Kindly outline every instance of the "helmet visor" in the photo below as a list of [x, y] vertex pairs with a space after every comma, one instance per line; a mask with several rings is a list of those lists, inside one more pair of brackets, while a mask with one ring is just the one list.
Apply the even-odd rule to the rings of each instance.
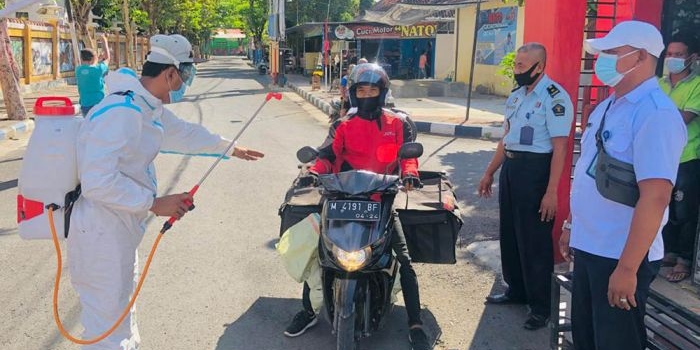
[[387, 75], [383, 68], [375, 64], [366, 63], [368, 64], [360, 64], [354, 68], [349, 78], [349, 85], [376, 85], [382, 89], [389, 88], [389, 80]]

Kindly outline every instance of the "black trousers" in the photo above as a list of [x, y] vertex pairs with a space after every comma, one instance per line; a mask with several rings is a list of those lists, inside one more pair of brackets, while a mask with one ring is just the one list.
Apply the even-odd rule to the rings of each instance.
[[575, 350], [645, 350], [647, 341], [644, 320], [645, 311], [649, 288], [660, 267], [660, 261], [649, 262], [646, 256], [641, 264], [637, 274], [637, 287], [635, 295], [637, 306], [629, 311], [610, 306], [607, 297], [609, 279], [619, 260], [607, 258], [576, 250], [573, 277], [572, 304], [572, 332]]
[[676, 184], [673, 190], [673, 194], [669, 208], [669, 220], [662, 230], [665, 249], [667, 253], [677, 253], [681, 258], [692, 261], [695, 248], [695, 242], [697, 234], [698, 218], [698, 210], [700, 206], [700, 160], [693, 160], [679, 164]]
[[[420, 313], [420, 297], [417, 276], [412, 265], [403, 229], [397, 214], [394, 214], [394, 230], [391, 243], [393, 249], [400, 264], [400, 282], [408, 316], [408, 322], [409, 326], [422, 325]], [[314, 313], [310, 299], [310, 288], [306, 282], [304, 282], [302, 301], [305, 310], [310, 313]]]
[[553, 221], [545, 222], [540, 220], [539, 208], [549, 181], [551, 154], [512, 159], [507, 157], [500, 172], [499, 189], [500, 227], [500, 243], [503, 278], [508, 285], [507, 295], [513, 299], [527, 302], [532, 314], [548, 317], [550, 313], [551, 291], [551, 275], [553, 271], [553, 248], [552, 237]]

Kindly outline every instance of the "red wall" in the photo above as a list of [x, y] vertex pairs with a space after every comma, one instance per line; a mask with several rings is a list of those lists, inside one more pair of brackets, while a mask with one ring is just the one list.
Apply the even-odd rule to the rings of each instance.
[[[553, 1], [549, 0], [526, 0], [525, 5], [525, 25], [524, 42], [539, 42], [547, 48], [547, 60], [546, 73], [566, 90], [571, 98], [574, 106], [576, 106], [581, 65], [582, 49], [586, 8], [586, 0]], [[572, 127], [566, 160], [558, 192], [558, 210], [553, 233], [555, 256], [557, 261], [561, 261], [557, 243], [561, 232], [561, 227], [569, 212], [569, 201], [571, 166], [573, 154], [573, 133], [575, 128]]]

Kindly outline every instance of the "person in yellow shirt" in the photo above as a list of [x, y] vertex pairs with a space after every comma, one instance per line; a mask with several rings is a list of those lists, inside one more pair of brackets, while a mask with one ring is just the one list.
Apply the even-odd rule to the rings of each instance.
[[665, 250], [664, 265], [674, 267], [665, 277], [671, 282], [678, 282], [690, 276], [698, 224], [698, 210], [700, 206], [700, 123], [700, 75], [693, 70], [693, 66], [698, 57], [698, 44], [697, 39], [685, 34], [676, 34], [670, 41], [667, 46], [664, 64], [668, 74], [660, 79], [660, 87], [671, 98], [678, 108], [686, 124], [688, 135], [688, 142], [682, 153], [679, 166], [677, 181], [674, 188], [669, 210], [669, 220], [663, 230], [663, 235]]

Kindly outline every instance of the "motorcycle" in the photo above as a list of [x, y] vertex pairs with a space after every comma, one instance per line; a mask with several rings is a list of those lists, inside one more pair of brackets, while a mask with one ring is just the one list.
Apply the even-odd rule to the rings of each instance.
[[267, 62], [263, 60], [264, 61], [259, 62], [257, 66], [258, 73], [262, 75], [263, 75], [267, 74], [268, 68], [269, 70], [268, 64]]
[[[354, 170], [334, 174], [318, 175], [324, 197], [321, 215], [321, 233], [319, 243], [319, 260], [321, 267], [325, 313], [337, 338], [337, 350], [356, 350], [361, 339], [382, 328], [393, 307], [391, 291], [397, 281], [398, 263], [392, 253], [391, 240], [393, 232], [393, 201], [401, 186], [400, 176], [360, 170]], [[423, 146], [419, 143], [406, 143], [398, 150], [398, 159], [418, 158], [423, 154]], [[307, 146], [297, 152], [297, 158], [303, 163], [308, 163], [317, 158], [318, 150]], [[380, 148], [378, 159], [388, 158], [387, 162], [396, 158], [396, 149], [383, 152]]]

